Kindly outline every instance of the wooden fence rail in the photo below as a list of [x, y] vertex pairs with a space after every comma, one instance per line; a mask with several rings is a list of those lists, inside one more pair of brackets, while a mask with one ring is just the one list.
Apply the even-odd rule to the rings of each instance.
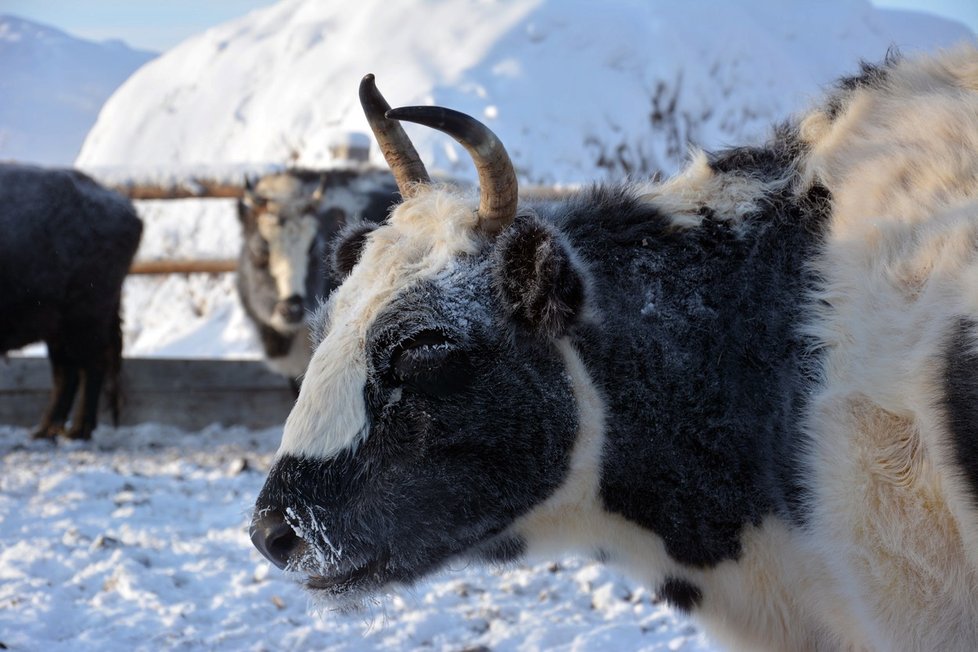
[[[242, 183], [233, 183], [200, 177], [195, 177], [186, 180], [160, 184], [139, 182], [109, 183], [108, 187], [133, 200], [169, 200], [194, 198], [199, 199], [236, 199], [244, 196], [244, 187]], [[525, 185], [520, 187], [520, 197], [527, 200], [561, 199], [577, 191], [573, 186], [559, 187], [536, 185]]]
[[148, 200], [202, 198], [241, 198], [245, 192], [242, 183], [229, 183], [204, 179], [193, 179], [187, 182], [175, 183], [165, 185], [129, 183], [109, 185], [113, 190], [133, 200]]
[[237, 270], [237, 260], [227, 259], [193, 260], [159, 260], [135, 261], [129, 271], [129, 275], [150, 275], [204, 273], [212, 274], [233, 272]]
[[[261, 361], [252, 360], [124, 358], [120, 379], [121, 401], [120, 422], [123, 426], [153, 421], [193, 430], [215, 423], [260, 428], [283, 424], [294, 402], [294, 397], [285, 379], [269, 371]], [[0, 357], [0, 424], [32, 427], [37, 424], [50, 396], [51, 374], [48, 359], [36, 357], [10, 357], [5, 360]], [[111, 416], [103, 400], [99, 415], [100, 423], [111, 424]]]

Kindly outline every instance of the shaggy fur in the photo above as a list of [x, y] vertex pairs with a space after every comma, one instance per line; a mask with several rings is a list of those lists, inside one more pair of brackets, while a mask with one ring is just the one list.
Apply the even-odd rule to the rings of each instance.
[[[142, 225], [130, 202], [74, 170], [49, 170], [19, 165], [0, 165], [0, 320], [0, 353], [42, 340], [48, 347], [54, 386], [51, 401], [34, 436], [47, 439], [63, 433], [74, 439], [89, 439], [97, 423], [98, 404], [103, 382], [107, 380], [113, 417], [118, 417], [116, 382], [120, 367], [122, 342], [120, 314], [121, 286], [140, 240]], [[82, 394], [69, 429], [64, 429], [78, 390]]]
[[483, 237], [475, 225], [475, 200], [432, 186], [395, 209], [389, 224], [338, 244], [358, 253], [345, 282], [316, 317], [321, 340], [256, 509], [253, 540], [271, 560], [303, 574], [314, 594], [329, 600], [356, 600], [419, 577], [455, 559], [494, 560], [578, 552], [619, 566], [701, 621], [717, 639], [748, 650], [978, 650], [978, 444], [974, 443], [978, 325], [978, 51], [970, 47], [935, 57], [885, 61], [841, 82], [823, 106], [780, 128], [766, 145], [695, 155], [686, 171], [665, 183], [596, 187], [560, 200], [523, 205], [516, 221], [496, 238]]

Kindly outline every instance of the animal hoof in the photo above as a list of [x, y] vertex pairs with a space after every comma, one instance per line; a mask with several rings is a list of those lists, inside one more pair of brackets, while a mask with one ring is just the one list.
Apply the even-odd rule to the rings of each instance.
[[64, 434], [63, 426], [57, 425], [49, 425], [45, 426], [41, 426], [31, 434], [31, 440], [40, 440], [44, 439], [49, 440], [53, 440], [60, 435]]
[[77, 427], [79, 428], [72, 427], [65, 435], [66, 438], [70, 440], [91, 440], [92, 436], [92, 428], [88, 427]]

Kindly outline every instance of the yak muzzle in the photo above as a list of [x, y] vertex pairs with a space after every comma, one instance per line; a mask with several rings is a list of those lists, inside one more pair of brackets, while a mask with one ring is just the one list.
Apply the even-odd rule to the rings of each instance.
[[264, 557], [281, 569], [285, 569], [289, 562], [302, 547], [302, 541], [296, 534], [292, 527], [286, 522], [283, 513], [277, 510], [270, 510], [255, 516], [250, 529], [250, 537], [253, 544]]
[[293, 295], [288, 298], [277, 302], [274, 309], [276, 314], [283, 319], [284, 322], [290, 324], [296, 324], [302, 321], [305, 313], [303, 299], [298, 295]]

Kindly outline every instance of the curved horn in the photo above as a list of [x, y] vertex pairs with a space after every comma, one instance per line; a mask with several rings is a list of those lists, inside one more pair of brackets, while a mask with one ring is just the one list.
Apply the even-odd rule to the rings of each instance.
[[359, 85], [359, 98], [366, 117], [384, 156], [393, 174], [402, 197], [407, 198], [414, 195], [416, 184], [430, 184], [430, 178], [412, 143], [398, 122], [387, 119], [384, 115], [391, 107], [376, 88], [374, 74], [366, 74]]
[[322, 199], [324, 197], [328, 181], [328, 176], [326, 173], [322, 173], [320, 177], [319, 183], [310, 198], [311, 202], [318, 205], [318, 204]]
[[511, 224], [516, 215], [518, 202], [518, 186], [515, 170], [503, 145], [490, 129], [470, 116], [450, 109], [432, 106], [401, 107], [386, 112], [386, 117], [393, 120], [402, 120], [421, 124], [450, 135], [468, 151], [476, 166], [480, 185], [480, 204], [478, 212], [481, 229], [488, 233], [495, 234]]

